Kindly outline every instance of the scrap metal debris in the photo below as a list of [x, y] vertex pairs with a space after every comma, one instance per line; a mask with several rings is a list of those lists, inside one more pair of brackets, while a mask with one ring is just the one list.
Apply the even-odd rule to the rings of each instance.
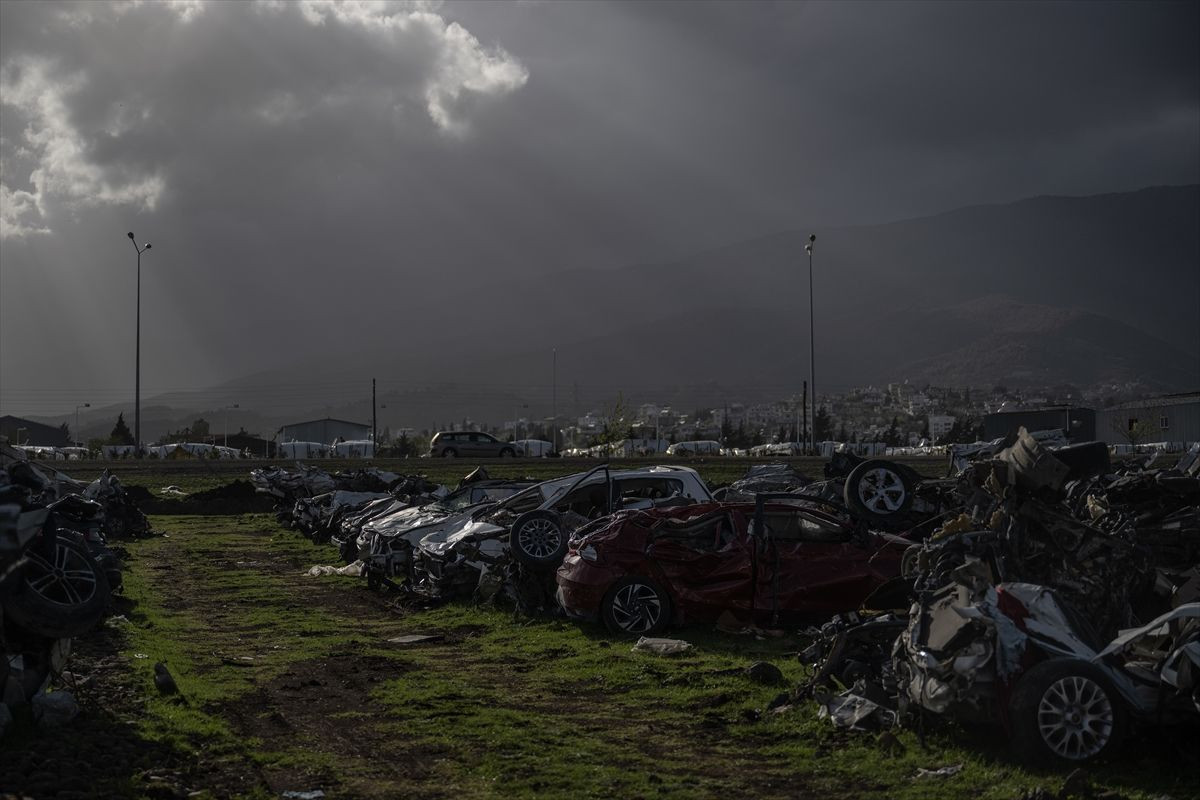
[[1195, 447], [1172, 469], [1149, 470], [1143, 465], [1110, 465], [1106, 448], [1095, 443], [1052, 449], [1022, 429], [1014, 443], [966, 466], [955, 480], [956, 514], [906, 555], [903, 578], [887, 594], [881, 589], [868, 602], [871, 612], [837, 617], [810, 635], [814, 642], [801, 656], [817, 668], [808, 688], [824, 715], [840, 724], [861, 724], [865, 690], [874, 692], [869, 702], [893, 712], [900, 723], [928, 713], [1005, 726], [1018, 754], [1032, 762], [1078, 763], [1112, 753], [1134, 726], [1197, 722], [1200, 716], [1200, 603], [1195, 602], [1200, 530], [1200, 446]]
[[146, 535], [151, 531], [144, 515], [118, 480], [107, 471], [89, 486], [46, 466], [29, 462], [22, 451], [0, 444], [0, 707], [6, 720], [14, 709], [28, 705], [39, 724], [52, 725], [66, 723], [79, 711], [70, 692], [49, 690], [53, 676], [62, 674], [71, 650], [71, 639], [98, 626], [106, 612], [113, 593], [121, 590], [123, 563], [108, 543], [113, 539]]
[[359, 513], [366, 508], [394, 510], [424, 503], [449, 493], [446, 488], [429, 482], [419, 475], [405, 476], [372, 468], [331, 473], [298, 462], [295, 470], [273, 467], [251, 470], [251, 482], [257, 491], [275, 498], [276, 520], [285, 527], [295, 529], [316, 543], [322, 543], [338, 537], [339, 541], [357, 535], [362, 518]]

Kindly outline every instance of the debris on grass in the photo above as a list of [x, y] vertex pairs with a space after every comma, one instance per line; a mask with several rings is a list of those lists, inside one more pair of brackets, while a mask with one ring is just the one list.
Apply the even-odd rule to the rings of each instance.
[[692, 644], [684, 640], [664, 638], [646, 637], [641, 637], [633, 647], [631, 651], [640, 652], [648, 652], [660, 655], [676, 655], [692, 650]]

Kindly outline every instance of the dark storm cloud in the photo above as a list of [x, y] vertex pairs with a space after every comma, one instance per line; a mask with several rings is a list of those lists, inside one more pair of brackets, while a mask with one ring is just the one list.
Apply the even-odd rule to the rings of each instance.
[[[144, 290], [143, 326], [157, 333], [143, 354], [161, 388], [198, 386], [290, 360], [289, 329], [303, 320], [314, 340], [327, 333], [381, 339], [377, 320], [390, 320], [389, 336], [404, 337], [403, 311], [439, 290], [556, 270], [653, 260], [783, 228], [897, 218], [1041, 193], [1090, 193], [1200, 180], [1200, 68], [1196, 3], [446, 3], [5, 3], [1, 6], [0, 225], [4, 225], [0, 404], [16, 409], [14, 387], [125, 385], [131, 251], [121, 237], [131, 227], [155, 243]], [[62, 335], [30, 344], [10, 332], [46, 318], [56, 318]]]

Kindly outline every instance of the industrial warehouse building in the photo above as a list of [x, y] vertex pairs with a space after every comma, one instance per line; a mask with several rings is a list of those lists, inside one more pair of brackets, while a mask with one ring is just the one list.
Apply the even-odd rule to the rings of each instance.
[[1103, 435], [1097, 436], [1096, 412], [1088, 408], [1064, 405], [1027, 409], [1004, 410], [984, 416], [984, 440], [990, 441], [998, 438], [1012, 436], [1022, 427], [1030, 431], [1062, 430], [1067, 439], [1073, 442], [1091, 441], [1097, 439], [1105, 439]]
[[52, 426], [9, 415], [0, 416], [0, 436], [5, 436], [11, 444], [51, 447], [64, 447], [70, 445], [70, 434], [61, 427]]
[[1124, 432], [1132, 430], [1137, 426], [1142, 425], [1142, 443], [1156, 442], [1189, 443], [1200, 441], [1200, 392], [1191, 392], [1122, 403], [1098, 411], [1096, 419], [1097, 437], [1112, 444], [1125, 444], [1130, 442]]
[[291, 442], [311, 442], [330, 444], [339, 439], [346, 441], [362, 441], [370, 438], [371, 426], [332, 418], [326, 418], [311, 421], [289, 424], [280, 428], [277, 441], [282, 443]]

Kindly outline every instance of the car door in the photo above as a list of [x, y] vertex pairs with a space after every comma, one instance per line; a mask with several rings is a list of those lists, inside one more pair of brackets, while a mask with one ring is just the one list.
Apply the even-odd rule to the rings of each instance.
[[690, 520], [668, 520], [654, 529], [646, 554], [651, 572], [671, 593], [684, 619], [712, 622], [727, 610], [744, 617], [752, 610], [754, 599], [754, 552], [747, 533], [747, 517], [740, 512], [721, 509]]
[[869, 561], [873, 551], [852, 535], [852, 529], [833, 518], [812, 510], [797, 508], [765, 510], [763, 530], [751, 525], [758, 565], [756, 581], [755, 606], [769, 618], [779, 620], [813, 618], [824, 619], [834, 614], [858, 609], [864, 600], [883, 580]]

